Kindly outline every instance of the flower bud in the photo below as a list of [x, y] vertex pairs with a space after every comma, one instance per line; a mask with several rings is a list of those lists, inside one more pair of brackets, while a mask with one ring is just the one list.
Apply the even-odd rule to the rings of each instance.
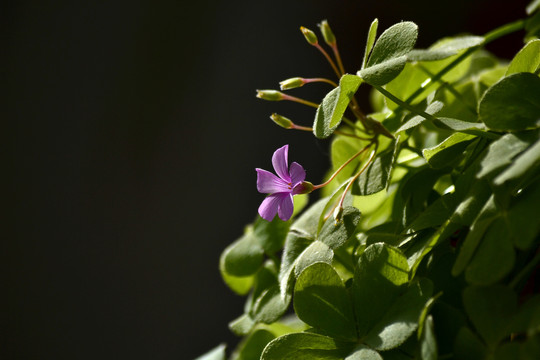
[[257, 94], [256, 97], [266, 100], [271, 101], [278, 101], [283, 100], [284, 96], [284, 94], [278, 91], [274, 90], [257, 90]]
[[297, 77], [293, 77], [295, 78], [290, 78], [280, 82], [280, 89], [282, 90], [286, 90], [300, 87], [304, 85], [305, 83], [303, 78]]
[[295, 186], [294, 191], [293, 191], [295, 195], [298, 194], [306, 194], [310, 193], [314, 190], [314, 186], [311, 182], [305, 181], [303, 181], [303, 182]]
[[309, 44], [314, 45], [318, 44], [318, 39], [315, 33], [312, 31], [302, 26], [300, 29], [302, 32], [305, 38]]
[[270, 117], [276, 124], [286, 129], [290, 129], [293, 128], [293, 123], [291, 120], [276, 113], [273, 113]]
[[334, 211], [333, 216], [336, 224], [340, 222], [341, 221], [344, 209], [342, 206], [337, 206], [335, 210]]
[[328, 20], [323, 20], [319, 25], [322, 34], [325, 41], [328, 45], [333, 46], [336, 44], [336, 39], [327, 21]]

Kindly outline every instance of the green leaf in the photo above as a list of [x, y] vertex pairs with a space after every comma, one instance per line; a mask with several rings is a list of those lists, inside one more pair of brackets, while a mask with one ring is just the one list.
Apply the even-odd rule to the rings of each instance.
[[452, 270], [452, 275], [457, 276], [464, 270], [471, 260], [487, 229], [499, 215], [499, 211], [495, 203], [494, 197], [492, 194], [488, 201], [484, 205], [482, 209], [474, 221], [468, 234], [464, 241]]
[[324, 262], [330, 264], [332, 261], [334, 253], [326, 244], [320, 241], [314, 241], [297, 259], [295, 263], [294, 273], [297, 278], [303, 270], [307, 267], [315, 263], [320, 262]]
[[468, 282], [472, 284], [487, 285], [492, 284], [500, 280], [512, 270], [515, 260], [515, 253], [513, 247], [507, 222], [501, 217], [497, 217], [488, 228], [465, 273], [465, 277]]
[[394, 79], [404, 69], [407, 59], [406, 54], [412, 50], [416, 42], [418, 34], [418, 27], [413, 22], [402, 22], [394, 25], [381, 34], [377, 40], [365, 68], [361, 69], [358, 74], [363, 80], [372, 85], [383, 85]]
[[229, 323], [229, 329], [236, 335], [240, 336], [244, 336], [251, 332], [251, 331], [255, 325], [255, 323], [253, 319], [247, 314], [244, 314]]
[[473, 47], [480, 46], [484, 42], [484, 38], [479, 36], [461, 36], [452, 38], [444, 39], [435, 44], [427, 50], [419, 49], [412, 50], [407, 56], [409, 61], [435, 61], [444, 59], [457, 54], [461, 51]]
[[441, 225], [450, 217], [454, 210], [456, 205], [455, 196], [452, 194], [446, 194], [436, 200], [423, 212], [416, 218], [408, 228], [408, 232], [416, 232], [433, 227], [437, 227]]
[[[427, 120], [424, 116], [416, 115], [409, 120], [404, 124], [397, 130], [396, 129], [396, 133], [403, 131], [408, 130], [417, 126]], [[427, 107], [424, 111], [425, 112], [431, 115], [433, 115], [440, 111], [443, 107], [443, 103], [439, 101], [435, 101], [430, 104]]]
[[339, 341], [329, 337], [313, 333], [292, 333], [280, 337], [270, 342], [264, 350], [260, 360], [285, 360], [289, 359], [300, 360], [341, 360], [349, 353], [353, 346], [351, 343]]
[[224, 270], [230, 275], [238, 277], [243, 277], [255, 274], [262, 264], [264, 257], [264, 251], [251, 232], [244, 235], [244, 236], [227, 247], [222, 254], [223, 258]]
[[289, 299], [283, 299], [280, 293], [280, 288], [278, 283], [266, 289], [255, 301], [250, 315], [255, 322], [260, 322], [270, 324], [278, 320], [286, 311], [289, 303]]
[[466, 148], [475, 138], [475, 136], [461, 133], [454, 133], [443, 141], [443, 142], [434, 147], [422, 150], [422, 153], [427, 162], [434, 168], [442, 168], [456, 165], [461, 160], [463, 153]]
[[509, 359], [516, 360], [535, 360], [540, 358], [540, 337], [536, 336], [537, 337], [530, 338], [523, 342], [517, 342], [507, 343], [503, 344], [495, 350], [493, 358], [495, 360], [505, 360]]
[[434, 330], [433, 322], [433, 318], [430, 314], [426, 319], [423, 333], [421, 341], [421, 360], [437, 360], [438, 356], [438, 352], [436, 338]]
[[531, 214], [540, 214], [540, 186], [537, 182], [536, 186], [531, 186], [520, 193], [518, 198], [513, 202], [507, 213], [507, 222], [513, 243], [518, 249], [525, 250], [531, 248], [534, 244], [534, 242], [540, 232], [540, 221], [535, 221], [531, 218]]
[[466, 287], [463, 293], [463, 302], [467, 313], [473, 324], [486, 343], [489, 345], [495, 345], [504, 338], [509, 335], [509, 329], [512, 318], [517, 308], [517, 298], [514, 292], [508, 287], [501, 285], [486, 287], [472, 286]]
[[264, 349], [269, 342], [275, 339], [275, 335], [271, 332], [265, 329], [257, 329], [241, 342], [232, 357], [235, 360], [246, 360], [259, 359]]
[[534, 12], [540, 8], [540, 0], [533, 0], [527, 5], [526, 9], [526, 13], [529, 15], [530, 15]]
[[291, 226], [291, 230], [293, 230], [299, 233], [304, 237], [309, 238], [314, 240], [318, 232], [319, 224], [320, 217], [328, 203], [328, 198], [324, 198], [319, 200], [308, 208]]
[[345, 360], [383, 360], [382, 356], [376, 351], [364, 345], [361, 345], [356, 348], [355, 347], [355, 351], [345, 358]]
[[525, 150], [534, 140], [538, 138], [538, 134], [535, 130], [534, 132], [516, 133], [517, 134], [510, 133], [503, 136], [489, 145], [486, 155], [483, 158], [480, 163], [480, 170], [475, 177], [482, 178], [488, 176], [496, 171], [508, 166], [508, 165], [512, 164], [514, 158]]
[[346, 74], [341, 77], [339, 86], [328, 93], [322, 101], [317, 110], [313, 127], [313, 134], [320, 139], [329, 137], [340, 124], [344, 113], [357, 90], [361, 83], [361, 79], [355, 75]]
[[373, 65], [366, 68], [357, 72], [357, 74], [362, 80], [371, 85], [381, 86], [387, 84], [395, 78], [402, 72], [405, 67], [406, 61], [407, 60], [406, 56], [399, 56], [401, 57], [392, 58], [383, 62], [383, 63]]
[[378, 64], [380, 64], [390, 59], [397, 58], [407, 54], [414, 48], [418, 34], [418, 26], [412, 22], [400, 22], [385, 30], [377, 40], [367, 63], [368, 67]]
[[297, 315], [301, 320], [331, 336], [353, 341], [357, 339], [354, 318], [351, 301], [348, 293], [341, 279], [332, 266], [326, 263], [315, 263], [304, 269], [301, 273], [296, 282], [294, 293], [294, 308]]
[[282, 298], [287, 299], [292, 293], [295, 279], [301, 272], [304, 268], [316, 262], [324, 262], [331, 263], [333, 256], [333, 252], [327, 245], [319, 241], [314, 241], [303, 238], [293, 233], [289, 233], [284, 247], [279, 275], [280, 289]]
[[517, 131], [532, 128], [537, 128], [540, 124], [540, 95], [540, 78], [536, 75], [529, 73], [517, 73], [504, 78], [488, 89], [480, 101], [479, 108], [479, 119], [486, 124], [487, 127], [494, 130], [509, 131]]
[[418, 321], [421, 313], [426, 303], [429, 299], [432, 293], [433, 286], [428, 279], [421, 279], [412, 283], [402, 295], [393, 298], [393, 303], [386, 310], [382, 316], [369, 331], [363, 339], [364, 343], [377, 350], [382, 351], [392, 349], [402, 344], [414, 333], [418, 326]]
[[375, 243], [380, 242], [385, 243], [392, 246], [397, 246], [403, 241], [405, 237], [399, 233], [400, 226], [394, 222], [389, 222], [371, 228], [360, 235], [359, 240], [360, 243], [364, 243], [368, 246]]
[[220, 255], [219, 267], [221, 275], [224, 281], [231, 290], [240, 295], [246, 295], [249, 291], [253, 285], [254, 279], [254, 275], [243, 277], [234, 276], [228, 273], [225, 268], [225, 257], [227, 249]]
[[254, 223], [253, 230], [253, 235], [256, 237], [257, 241], [266, 252], [270, 253], [274, 253], [282, 248], [290, 226], [290, 221], [283, 221], [276, 216], [270, 223], [258, 216]]
[[485, 359], [486, 350], [485, 346], [479, 338], [468, 328], [462, 327], [459, 331], [455, 341], [454, 350], [454, 354], [456, 359], [465, 360], [472, 360]]
[[[331, 147], [332, 170], [337, 171], [338, 169], [361, 149], [364, 147], [359, 140], [350, 137], [336, 136], [332, 142]], [[356, 157], [338, 173], [334, 181], [341, 184], [351, 177], [353, 173], [360, 163], [360, 157]]]
[[409, 268], [406, 257], [398, 249], [382, 243], [378, 243], [368, 246], [360, 257], [358, 263], [354, 276], [352, 291], [359, 336], [363, 337], [377, 324], [394, 302], [397, 297], [404, 291], [403, 286], [408, 282]]
[[520, 50], [512, 60], [510, 64], [507, 69], [506, 76], [516, 73], [522, 72], [526, 72], [535, 73], [540, 66], [540, 39], [536, 39], [529, 42]]
[[347, 241], [347, 240], [353, 236], [360, 219], [360, 211], [353, 207], [345, 207], [342, 216], [342, 220], [337, 223], [332, 219], [327, 220], [323, 226], [318, 237], [319, 240], [327, 245], [334, 250], [344, 245]]
[[226, 358], [225, 350], [226, 346], [225, 344], [221, 344], [216, 347], [208, 352], [196, 358], [195, 360], [225, 360]]
[[373, 161], [359, 177], [357, 181], [353, 184], [352, 191], [353, 195], [362, 195], [362, 196], [374, 194], [386, 188], [390, 179], [391, 173], [397, 150], [398, 140], [393, 140], [390, 144], [384, 151], [377, 155]]
[[494, 179], [493, 183], [499, 187], [506, 185], [513, 191], [519, 190], [528, 182], [530, 178], [536, 176], [538, 172], [538, 168], [540, 167], [540, 139], [520, 155], [514, 159], [513, 163]]
[[368, 58], [374, 45], [377, 33], [378, 25], [378, 19], [374, 19], [370, 26], [367, 38], [365, 50], [363, 59], [362, 64], [362, 69], [366, 66]]

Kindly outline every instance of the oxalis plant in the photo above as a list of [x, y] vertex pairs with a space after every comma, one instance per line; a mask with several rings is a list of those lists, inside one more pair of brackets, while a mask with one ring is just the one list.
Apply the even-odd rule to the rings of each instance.
[[[234, 359], [238, 360], [329, 359], [540, 359], [540, 300], [538, 281], [540, 219], [540, 0], [536, 0], [527, 7], [527, 18], [500, 27], [482, 36], [445, 37], [427, 49], [414, 49], [418, 30], [413, 22], [399, 22], [378, 35], [378, 20], [373, 21], [369, 29], [362, 64], [350, 74], [344, 69], [334, 34], [325, 20], [319, 26], [324, 44], [311, 29], [301, 28], [306, 40], [326, 58], [338, 80], [319, 78], [293, 78], [281, 82], [281, 91], [259, 89], [257, 97], [272, 101], [291, 101], [317, 108], [312, 127], [301, 126], [281, 115], [273, 114], [272, 119], [283, 128], [311, 132], [319, 139], [331, 138], [331, 168], [323, 184], [308, 183], [303, 166], [288, 159], [289, 145], [285, 144], [271, 156], [275, 173], [257, 168], [257, 191], [267, 194], [258, 210], [259, 215], [239, 239], [224, 250], [219, 263], [223, 280], [234, 292], [247, 298], [243, 314], [229, 324], [231, 331], [244, 339], [230, 352], [221, 344], [199, 359]], [[524, 30], [526, 35], [524, 45], [509, 63], [499, 60], [483, 49], [485, 45], [513, 32]], [[285, 94], [286, 90], [318, 82], [326, 83], [333, 88], [319, 104]], [[365, 113], [354, 98], [359, 86], [371, 86], [373, 112]], [[320, 192], [320, 199], [307, 207], [307, 193]]]

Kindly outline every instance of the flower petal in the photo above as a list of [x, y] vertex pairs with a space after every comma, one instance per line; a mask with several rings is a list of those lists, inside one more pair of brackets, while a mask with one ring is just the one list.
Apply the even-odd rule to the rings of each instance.
[[278, 211], [278, 208], [282, 200], [283, 195], [278, 193], [279, 194], [272, 194], [268, 196], [264, 199], [259, 207], [258, 212], [260, 216], [264, 219], [268, 221], [272, 221]]
[[285, 145], [275, 151], [272, 157], [272, 163], [277, 175], [287, 182], [290, 182], [291, 180], [288, 169], [288, 149], [289, 145]]
[[283, 194], [282, 197], [278, 210], [278, 215], [281, 220], [286, 221], [290, 219], [293, 213], [294, 208], [293, 197], [291, 194]]
[[262, 169], [256, 168], [257, 176], [257, 190], [262, 193], [270, 194], [274, 193], [291, 192], [292, 190], [290, 185], [282, 179], [270, 172]]
[[301, 165], [295, 162], [294, 161], [291, 165], [290, 170], [290, 174], [292, 185], [294, 186], [299, 183], [304, 181], [306, 176], [306, 172], [305, 171]]

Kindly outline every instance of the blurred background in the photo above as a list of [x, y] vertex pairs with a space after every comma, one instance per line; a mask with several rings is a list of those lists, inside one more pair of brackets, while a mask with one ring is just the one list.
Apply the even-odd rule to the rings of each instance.
[[[6, 127], [8, 230], [2, 240], [2, 290], [0, 358], [9, 359], [192, 359], [224, 341], [232, 348], [238, 340], [228, 331], [227, 323], [241, 314], [244, 300], [227, 289], [219, 276], [218, 261], [221, 251], [243, 233], [243, 227], [254, 220], [262, 195], [256, 192], [254, 167], [271, 168], [271, 155], [276, 148], [290, 143], [289, 158], [302, 164], [308, 173], [308, 180], [319, 183], [328, 164], [328, 141], [317, 141], [309, 134], [282, 130], [268, 119], [276, 111], [303, 125], [310, 126], [315, 110], [292, 104], [265, 102], [255, 98], [255, 89], [277, 88], [279, 81], [295, 76], [332, 76], [332, 72], [318, 52], [306, 43], [298, 28], [303, 25], [316, 31], [318, 22], [327, 18], [336, 35], [347, 70], [354, 74], [360, 65], [368, 26], [378, 16], [380, 32], [400, 20], [412, 20], [420, 26], [418, 47], [426, 47], [439, 38], [464, 32], [482, 34], [499, 25], [524, 17], [526, 1], [468, 0], [437, 1], [282, 0], [266, 1], [132, 1], [128, 2], [104, 1], [14, 1], [1, 4], [3, 83], [6, 88], [0, 113]], [[521, 34], [495, 42], [489, 50], [509, 59], [521, 46]], [[290, 93], [318, 102], [330, 88], [320, 83]]]

